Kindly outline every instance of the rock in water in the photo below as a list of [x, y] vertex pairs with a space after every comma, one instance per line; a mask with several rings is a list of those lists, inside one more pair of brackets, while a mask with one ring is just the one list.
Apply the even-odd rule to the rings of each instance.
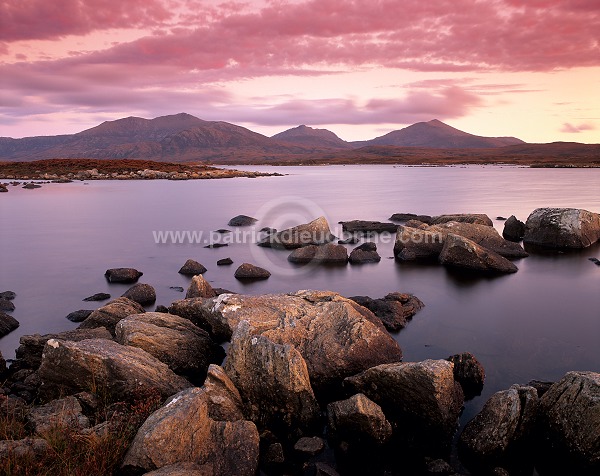
[[525, 234], [525, 224], [519, 220], [512, 214], [505, 222], [503, 232], [503, 237], [508, 240], [514, 242], [520, 242], [523, 238]]
[[192, 278], [192, 281], [186, 293], [186, 298], [195, 298], [199, 297], [206, 298], [217, 296], [213, 288], [203, 276], [197, 275]]
[[485, 214], [447, 214], [445, 215], [436, 216], [432, 218], [432, 224], [435, 225], [445, 223], [450, 221], [468, 223], [484, 225], [492, 227], [493, 223], [491, 219]]
[[[542, 430], [549, 440], [553, 451], [561, 460], [572, 461], [575, 469], [574, 474], [600, 474], [600, 373], [590, 372], [568, 372], [560, 381], [551, 386], [542, 398], [540, 403], [542, 426]], [[569, 469], [574, 470], [572, 465]]]
[[15, 299], [16, 295], [16, 293], [12, 291], [3, 291], [5, 292], [0, 292], [0, 299], [5, 299], [10, 301], [11, 300]]
[[392, 434], [392, 428], [385, 416], [380, 406], [375, 403], [363, 394], [359, 393], [348, 399], [330, 403], [327, 408], [329, 435], [335, 441], [345, 441], [352, 444], [367, 445], [381, 445], [388, 441]]
[[92, 390], [96, 394], [109, 396], [113, 401], [132, 400], [149, 391], [158, 391], [164, 399], [191, 385], [187, 380], [171, 371], [168, 366], [141, 349], [129, 346], [124, 346], [106, 339], [91, 339], [75, 342], [50, 339], [45, 345], [38, 373], [41, 383], [39, 389], [40, 395], [46, 398], [55, 398], [62, 395]]
[[66, 318], [72, 322], [74, 322], [78, 323], [82, 322], [90, 316], [94, 310], [80, 310], [69, 313], [66, 317]]
[[[223, 392], [224, 386], [214, 386], [209, 389], [206, 383], [202, 388], [189, 388], [173, 396], [159, 409], [150, 416], [139, 429], [124, 459], [123, 468], [126, 471], [144, 472], [178, 463], [191, 463], [210, 466], [210, 476], [227, 475], [254, 476], [257, 470], [259, 453], [259, 435], [254, 423], [243, 420], [238, 410], [230, 411], [224, 409], [236, 407], [237, 403], [231, 401], [231, 393]], [[225, 387], [234, 389], [233, 384], [229, 381]], [[217, 402], [224, 403], [221, 408]], [[222, 379], [229, 380], [223, 374]], [[207, 382], [211, 379], [210, 371]]]
[[311, 245], [296, 249], [288, 256], [288, 261], [295, 263], [306, 264], [310, 263], [319, 264], [346, 264], [348, 261], [348, 256], [346, 248], [338, 244], [329, 243], [322, 245]]
[[239, 215], [229, 220], [228, 225], [229, 226], [241, 227], [244, 226], [250, 226], [259, 221], [255, 218], [245, 215]]
[[390, 331], [397, 331], [404, 328], [409, 320], [425, 305], [416, 297], [410, 294], [394, 292], [387, 295], [383, 298], [379, 299], [373, 299], [367, 296], [355, 296], [349, 298], [373, 312], [377, 317], [381, 319], [386, 328]]
[[132, 283], [137, 281], [144, 273], [132, 268], [115, 268], [113, 269], [109, 269], [105, 272], [105, 276], [108, 281], [112, 283]]
[[225, 266], [233, 264], [233, 260], [232, 259], [228, 257], [229, 258], [224, 258], [217, 261], [217, 266]]
[[354, 264], [358, 264], [370, 262], [378, 262], [381, 260], [381, 256], [377, 252], [377, 248], [376, 244], [371, 242], [367, 242], [355, 248], [350, 254], [349, 259], [350, 263]]
[[321, 245], [335, 240], [335, 236], [332, 235], [329, 225], [325, 217], [320, 217], [308, 223], [299, 225], [276, 233], [271, 234], [258, 242], [258, 246], [271, 247], [276, 247], [288, 249], [293, 249], [311, 245]]
[[451, 356], [446, 359], [454, 364], [454, 376], [456, 381], [460, 383], [466, 399], [468, 400], [476, 396], [480, 395], [484, 385], [485, 377], [485, 371], [483, 367], [473, 354], [467, 352]]
[[411, 213], [394, 213], [389, 219], [390, 221], [405, 222], [413, 220], [421, 222], [427, 224], [431, 224], [432, 220], [433, 220], [431, 216], [427, 215], [419, 215]]
[[278, 433], [285, 434], [298, 429], [302, 431], [313, 429], [319, 417], [319, 407], [312, 389], [306, 364], [300, 353], [291, 345], [277, 344], [262, 335], [253, 335], [250, 325], [247, 321], [242, 321], [233, 335], [225, 366], [225, 371], [239, 391], [243, 401], [247, 403], [246, 414], [262, 429], [269, 429]]
[[341, 222], [343, 231], [350, 233], [396, 233], [398, 226], [397, 224], [374, 221], [353, 220], [351, 221]]
[[249, 263], [242, 263], [237, 269], [234, 274], [234, 278], [241, 280], [262, 279], [266, 279], [270, 277], [271, 273], [267, 270]]
[[203, 382], [209, 365], [214, 362], [220, 362], [224, 356], [222, 348], [213, 342], [207, 332], [194, 325], [191, 321], [174, 315], [152, 312], [148, 312], [143, 314], [131, 315], [117, 323], [115, 336], [118, 343], [141, 348], [167, 365], [176, 373], [185, 376], [195, 382]]
[[196, 261], [189, 258], [180, 269], [178, 272], [181, 274], [191, 276], [202, 274], [206, 272], [207, 270], [203, 265]]
[[600, 214], [581, 209], [565, 208], [538, 208], [529, 215], [526, 224], [525, 234], [523, 239], [524, 243], [543, 247], [559, 249], [566, 248], [585, 248], [600, 240]]
[[132, 314], [137, 314], [145, 312], [144, 308], [139, 304], [125, 297], [120, 297], [95, 310], [92, 314], [79, 325], [79, 329], [90, 329], [100, 327], [104, 327], [110, 331], [114, 336], [115, 327], [118, 321]]
[[11, 312], [15, 310], [15, 306], [13, 302], [7, 299], [1, 298], [0, 299], [0, 312], [2, 311], [6, 311]]
[[534, 430], [537, 416], [539, 399], [536, 391], [533, 387], [514, 385], [508, 390], [497, 392], [488, 400], [479, 414], [466, 425], [460, 437], [460, 450], [469, 466], [480, 470], [484, 468], [491, 469], [517, 459], [522, 465], [525, 460], [533, 456], [528, 444]]
[[122, 296], [131, 300], [143, 306], [153, 304], [156, 300], [156, 294], [155, 290], [151, 285], [138, 283], [133, 286], [126, 291]]
[[107, 293], [97, 293], [93, 295], [85, 298], [82, 300], [88, 302], [97, 301], [101, 301], [106, 300], [111, 298], [111, 295]]
[[464, 237], [452, 234], [448, 234], [445, 240], [444, 246], [439, 256], [440, 262], [447, 266], [470, 270], [479, 272], [494, 273], [513, 273], [519, 270], [512, 262], [496, 253], [480, 246], [474, 242]]
[[405, 226], [398, 226], [394, 248], [394, 256], [401, 261], [418, 260], [430, 260], [437, 259], [442, 249], [444, 242], [444, 234], [439, 232], [433, 232]]
[[1, 311], [0, 312], [0, 338], [6, 335], [14, 330], [19, 327], [19, 323], [16, 319], [9, 315]]

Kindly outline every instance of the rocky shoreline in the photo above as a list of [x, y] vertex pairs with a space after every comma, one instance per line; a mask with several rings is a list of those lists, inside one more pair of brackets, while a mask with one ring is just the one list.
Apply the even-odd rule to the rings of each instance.
[[[74, 435], [73, 441], [114, 441], [126, 420], [130, 428], [108, 473], [128, 475], [331, 475], [531, 475], [535, 467], [540, 475], [596, 475], [600, 469], [600, 372], [571, 371], [555, 382], [518, 383], [491, 396], [479, 414], [458, 434], [458, 421], [464, 402], [482, 392], [486, 370], [468, 350], [444, 359], [404, 363], [401, 349], [391, 333], [402, 329], [426, 303], [409, 294], [394, 291], [381, 298], [358, 296], [347, 298], [331, 291], [305, 290], [285, 294], [243, 295], [212, 287], [201, 275], [207, 268], [189, 259], [178, 272], [193, 276], [185, 297], [148, 313], [144, 308], [157, 300], [153, 286], [137, 282], [144, 274], [132, 268], [108, 269], [104, 275], [109, 283], [132, 283], [130, 290], [86, 315], [77, 329], [56, 334], [24, 336], [9, 369], [0, 357], [0, 419], [22, 429], [1, 437], [0, 454], [16, 474], [56, 453], [55, 433]], [[441, 264], [475, 272], [505, 272], [505, 261], [527, 255], [520, 245], [490, 232], [490, 218], [484, 215], [470, 214], [430, 217], [398, 213], [394, 253], [398, 261], [438, 260]], [[600, 240], [600, 215], [585, 210], [544, 208], [533, 211], [522, 229], [517, 220], [506, 220], [506, 236], [522, 235], [526, 243], [555, 249], [584, 248]], [[271, 229], [260, 245], [286, 250], [315, 264], [342, 259], [326, 220], [322, 218], [279, 232]], [[355, 221], [345, 227], [357, 233], [388, 232], [389, 224]], [[267, 271], [244, 262], [242, 279], [264, 279]], [[368, 246], [360, 249], [372, 263], [375, 250]], [[12, 304], [16, 293], [2, 292], [1, 300]], [[459, 462], [452, 456], [457, 438]], [[110, 299], [96, 294], [85, 299]], [[502, 269], [488, 268], [499, 262]]]

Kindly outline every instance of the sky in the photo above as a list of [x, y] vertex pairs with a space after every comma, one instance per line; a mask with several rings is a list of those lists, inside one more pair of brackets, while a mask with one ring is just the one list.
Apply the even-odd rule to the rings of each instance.
[[600, 0], [249, 0], [0, 0], [0, 137], [19, 137], [76, 133], [105, 121], [131, 116], [148, 118], [185, 112], [203, 119], [232, 122], [269, 136], [300, 124], [331, 130], [346, 140], [366, 140], [420, 121], [438, 119], [467, 132], [487, 136], [514, 136], [529, 142], [574, 141], [600, 144]]

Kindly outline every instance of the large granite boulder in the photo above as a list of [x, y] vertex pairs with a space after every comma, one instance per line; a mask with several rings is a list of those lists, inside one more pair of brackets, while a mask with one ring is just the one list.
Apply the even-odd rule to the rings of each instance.
[[370, 233], [396, 233], [398, 225], [393, 223], [388, 223], [376, 221], [354, 220], [351, 221], [341, 222], [343, 231], [350, 233], [357, 233], [361, 234]]
[[327, 406], [329, 437], [335, 441], [361, 445], [381, 445], [388, 441], [392, 434], [392, 426], [387, 420], [380, 406], [375, 403], [363, 394], [359, 393], [345, 400], [333, 402]]
[[174, 302], [171, 311], [188, 318], [214, 335], [217, 340], [228, 339], [241, 321], [245, 320], [262, 335], [279, 344], [291, 344], [298, 350], [306, 362], [313, 388], [317, 391], [340, 384], [344, 378], [379, 364], [401, 361], [402, 354], [397, 342], [390, 336], [379, 319], [367, 309], [336, 293], [325, 291], [300, 291], [293, 293], [252, 296], [246, 295], [223, 294], [215, 298], [190, 303]]
[[480, 246], [507, 258], [511, 259], [527, 257], [528, 253], [517, 243], [505, 239], [498, 233], [494, 227], [485, 225], [450, 221], [442, 224], [430, 226], [427, 230], [431, 232], [439, 232], [446, 235], [451, 233], [468, 239], [476, 243]]
[[132, 400], [145, 392], [156, 391], [164, 398], [174, 394], [191, 385], [186, 379], [177, 375], [163, 363], [143, 350], [135, 347], [121, 345], [113, 341], [102, 339], [90, 339], [77, 342], [49, 339], [46, 344], [43, 352], [41, 364], [37, 372], [40, 380], [39, 393], [44, 398], [54, 398], [83, 391], [92, 391], [113, 401]]
[[434, 435], [434, 440], [439, 436], [451, 436], [456, 429], [463, 402], [463, 394], [459, 384], [454, 379], [453, 364], [445, 360], [427, 360], [420, 362], [401, 362], [381, 365], [370, 368], [361, 373], [347, 378], [344, 383], [354, 390], [364, 394], [382, 408], [387, 418], [394, 422], [404, 431], [424, 432], [429, 435]]
[[541, 399], [540, 405], [543, 434], [547, 437], [553, 449], [557, 453], [564, 459], [572, 459], [576, 469], [583, 474], [600, 474], [600, 373], [592, 372], [568, 372], [562, 379], [550, 387]]
[[395, 258], [402, 261], [421, 260], [435, 260], [438, 258], [444, 243], [445, 234], [438, 231], [437, 232], [405, 226], [399, 226], [397, 232], [393, 251]]
[[223, 349], [212, 341], [208, 333], [195, 325], [189, 320], [181, 317], [163, 313], [153, 312], [149, 312], [141, 314], [132, 315], [120, 321], [116, 327], [116, 341], [121, 344], [141, 348], [167, 365], [176, 373], [187, 377], [193, 382], [203, 382], [209, 365], [213, 363], [220, 363], [224, 355]]
[[156, 300], [156, 291], [151, 285], [147, 284], [137, 283], [128, 289], [122, 296], [131, 300], [143, 306], [153, 304]]
[[105, 305], [92, 312], [89, 317], [82, 322], [78, 328], [83, 329], [90, 329], [100, 327], [106, 328], [114, 337], [115, 328], [116, 324], [122, 319], [130, 315], [137, 314], [145, 312], [144, 308], [139, 304], [125, 297], [121, 297], [111, 301]]
[[114, 268], [106, 270], [105, 276], [108, 281], [112, 283], [132, 283], [137, 281], [143, 274], [143, 273], [133, 268]]
[[424, 307], [424, 303], [415, 296], [410, 294], [394, 292], [386, 295], [384, 298], [374, 299], [367, 296], [356, 296], [350, 297], [350, 299], [373, 312], [377, 317], [381, 319], [387, 330], [395, 332], [404, 328], [408, 322], [418, 311]]
[[581, 209], [567, 208], [538, 208], [531, 213], [526, 222], [525, 234], [523, 239], [524, 243], [543, 247], [559, 249], [566, 248], [585, 248], [600, 240], [600, 214]]
[[520, 242], [523, 238], [525, 234], [525, 223], [519, 220], [513, 215], [512, 215], [505, 221], [502, 235], [505, 239], [514, 242]]
[[186, 298], [208, 298], [213, 297], [217, 295], [212, 287], [204, 277], [199, 274], [194, 276], [186, 293]]
[[[236, 389], [220, 369], [211, 368], [205, 385], [201, 388], [189, 388], [169, 398], [165, 404], [151, 415], [139, 429], [123, 461], [123, 470], [133, 472], [149, 471], [177, 464], [188, 463], [202, 467], [206, 474], [213, 476], [243, 475], [254, 476], [258, 467], [259, 447], [259, 435], [254, 423], [242, 419], [238, 408], [239, 400], [228, 389]], [[218, 375], [217, 382], [214, 386], [213, 377], [215, 371]]]
[[320, 245], [311, 245], [296, 249], [290, 253], [287, 260], [294, 263], [309, 264], [307, 263], [320, 264], [347, 264], [348, 260], [348, 254], [346, 249], [343, 245], [331, 243]]
[[477, 224], [493, 227], [493, 223], [491, 219], [485, 214], [446, 214], [433, 217], [431, 224], [436, 225], [452, 221], [459, 222]]
[[445, 239], [444, 245], [439, 257], [440, 263], [450, 267], [463, 269], [485, 273], [513, 273], [519, 270], [517, 266], [507, 259], [492, 251], [487, 249], [468, 239], [458, 235], [448, 234]]
[[22, 336], [19, 342], [20, 344], [16, 351], [16, 355], [19, 368], [37, 369], [41, 365], [43, 351], [47, 341], [53, 339], [76, 342], [88, 339], [112, 339], [111, 333], [104, 327], [89, 329], [76, 329], [57, 333], [41, 335], [38, 334]]
[[258, 242], [258, 246], [269, 247], [276, 247], [288, 249], [293, 249], [311, 245], [318, 245], [327, 243], [336, 239], [332, 234], [328, 223], [325, 217], [320, 217], [306, 224], [303, 224], [271, 234]]
[[233, 335], [224, 369], [238, 390], [246, 406], [246, 415], [262, 429], [267, 429], [286, 435], [296, 430], [308, 431], [314, 428], [319, 416], [319, 407], [311, 386], [307, 366], [301, 354], [290, 344], [278, 344], [261, 335], [255, 335], [248, 321], [242, 321]]
[[460, 449], [464, 460], [471, 468], [479, 470], [485, 468], [492, 469], [497, 466], [508, 465], [517, 460], [522, 463], [525, 458], [532, 458], [533, 453], [528, 445], [533, 434], [538, 413], [539, 399], [534, 387], [513, 385], [510, 389], [498, 392], [491, 396], [479, 414], [466, 425], [460, 436]]

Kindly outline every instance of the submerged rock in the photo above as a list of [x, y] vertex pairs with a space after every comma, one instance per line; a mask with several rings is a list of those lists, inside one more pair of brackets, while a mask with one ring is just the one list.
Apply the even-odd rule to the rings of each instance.
[[144, 273], [132, 268], [115, 268], [113, 269], [109, 269], [105, 272], [105, 276], [108, 281], [112, 283], [132, 283], [137, 281]]
[[404, 328], [409, 320], [424, 306], [423, 302], [413, 295], [404, 293], [393, 292], [387, 295], [383, 298], [377, 299], [373, 299], [367, 296], [358, 296], [350, 297], [352, 300], [372, 311], [377, 317], [381, 319], [386, 328], [390, 331], [397, 331]]
[[1, 298], [0, 299], [0, 312], [2, 311], [6, 311], [11, 312], [15, 310], [15, 306], [13, 302], [7, 299]]
[[189, 275], [193, 276], [205, 273], [207, 270], [203, 265], [196, 261], [189, 258], [180, 269], [178, 273], [185, 275]]
[[381, 256], [378, 253], [376, 244], [371, 242], [366, 242], [359, 246], [354, 249], [350, 254], [349, 259], [350, 263], [354, 264], [358, 264], [370, 262], [378, 262], [381, 260]]
[[78, 310], [70, 313], [65, 317], [72, 322], [79, 323], [83, 321], [89, 317], [94, 310], [85, 310], [81, 309], [83, 310]]
[[97, 293], [95, 294], [90, 296], [83, 299], [83, 301], [88, 302], [103, 301], [111, 298], [111, 295], [107, 293]]
[[6, 335], [14, 330], [20, 326], [19, 322], [13, 317], [1, 311], [0, 312], [0, 338]]
[[346, 264], [348, 261], [348, 256], [346, 248], [338, 244], [329, 243], [322, 245], [311, 245], [296, 249], [288, 256], [288, 261], [295, 263], [308, 264], [308, 263], [321, 264]]
[[538, 208], [529, 215], [526, 224], [525, 234], [523, 239], [524, 243], [543, 247], [559, 249], [564, 248], [585, 248], [600, 240], [600, 214], [581, 209], [567, 208]]
[[485, 371], [480, 362], [476, 359], [474, 355], [468, 352], [451, 356], [446, 359], [454, 364], [454, 376], [456, 381], [460, 383], [466, 399], [468, 400], [480, 395], [484, 385], [485, 379]]
[[335, 239], [330, 230], [329, 225], [325, 217], [320, 217], [306, 224], [302, 224], [282, 231], [271, 234], [258, 242], [258, 246], [269, 247], [276, 247], [288, 249], [293, 249], [311, 245], [319, 245], [331, 242]]
[[10, 301], [16, 298], [16, 293], [12, 291], [3, 291], [5, 292], [0, 292], [0, 299], [5, 299]]
[[428, 215], [419, 215], [411, 213], [395, 213], [388, 219], [391, 221], [403, 222], [407, 222], [413, 220], [421, 222], [427, 224], [431, 224], [433, 218]]
[[224, 266], [233, 264], [233, 260], [232, 259], [228, 257], [229, 258], [224, 258], [217, 261], [217, 266]]
[[250, 226], [259, 221], [255, 218], [245, 215], [239, 215], [229, 220], [228, 225], [229, 226], [241, 227], [244, 226]]
[[464, 237], [452, 234], [448, 234], [445, 239], [444, 246], [439, 256], [440, 263], [448, 266], [480, 272], [491, 273], [513, 273], [519, 270], [517, 266], [507, 259], [492, 251], [480, 246], [474, 242]]
[[270, 277], [271, 273], [267, 270], [249, 263], [242, 263], [237, 269], [234, 274], [234, 278], [241, 280], [262, 279], [266, 279]]
[[341, 222], [343, 231], [350, 233], [382, 233], [386, 232], [391, 233], [396, 233], [398, 226], [397, 224], [374, 221], [354, 220], [352, 221]]

